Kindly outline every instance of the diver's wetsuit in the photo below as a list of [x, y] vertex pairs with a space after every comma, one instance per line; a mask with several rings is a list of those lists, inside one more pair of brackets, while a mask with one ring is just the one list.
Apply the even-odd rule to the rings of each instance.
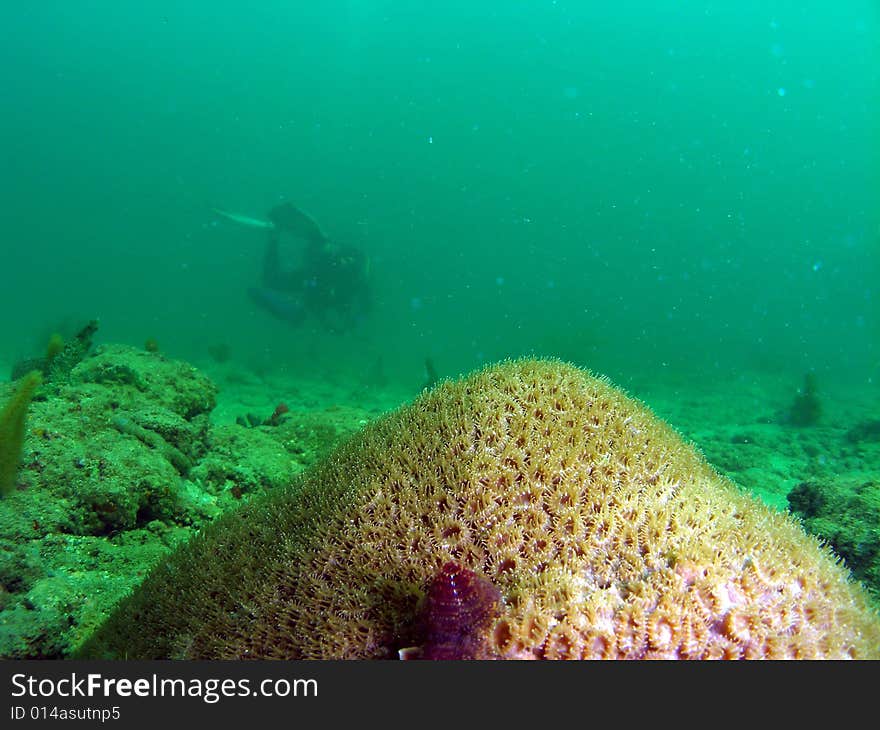
[[[340, 246], [330, 241], [313, 220], [290, 204], [286, 203], [273, 208], [268, 215], [274, 226], [269, 232], [263, 263], [261, 287], [249, 291], [255, 301], [276, 316], [293, 325], [298, 325], [310, 314], [316, 317], [327, 330], [341, 332], [353, 328], [366, 314], [369, 308], [370, 296], [366, 278], [366, 258], [359, 249], [349, 246]], [[282, 232], [305, 242], [302, 267], [294, 269], [284, 269], [280, 255], [280, 244]]]

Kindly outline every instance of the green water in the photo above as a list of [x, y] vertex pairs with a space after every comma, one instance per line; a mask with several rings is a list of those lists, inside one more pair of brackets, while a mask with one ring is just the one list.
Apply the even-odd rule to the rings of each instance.
[[[563, 356], [623, 381], [660, 371], [724, 376], [760, 369], [859, 385], [877, 397], [880, 245], [878, 119], [878, 11], [874, 2], [573, 2], [394, 2], [91, 2], [18, 3], [5, 9], [0, 39], [4, 113], [0, 115], [3, 349], [10, 358], [32, 351], [59, 322], [100, 318], [102, 340], [138, 344], [153, 336], [169, 354], [198, 361], [216, 343], [225, 342], [238, 359], [289, 368], [355, 370], [382, 355], [388, 373], [416, 383], [426, 355], [449, 375], [506, 356], [534, 353]], [[263, 234], [221, 222], [210, 211], [215, 206], [259, 217], [283, 198], [311, 213], [331, 235], [367, 252], [375, 305], [356, 332], [334, 336], [314, 321], [294, 329], [254, 306], [245, 292], [258, 280]]]

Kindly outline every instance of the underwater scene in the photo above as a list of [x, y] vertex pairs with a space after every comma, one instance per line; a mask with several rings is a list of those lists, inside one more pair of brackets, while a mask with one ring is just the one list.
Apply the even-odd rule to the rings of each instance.
[[5, 113], [0, 116], [0, 252], [0, 658], [142, 658], [546, 659], [880, 658], [880, 9], [875, 2], [490, 0], [165, 1], [53, 0], [6, 7], [0, 34]]

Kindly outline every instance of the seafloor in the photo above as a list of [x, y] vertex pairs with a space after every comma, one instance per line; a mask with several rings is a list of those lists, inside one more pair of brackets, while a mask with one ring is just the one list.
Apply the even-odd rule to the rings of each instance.
[[[58, 382], [46, 382], [30, 405], [21, 465], [14, 489], [0, 499], [0, 656], [7, 658], [64, 658], [74, 651], [107, 614], [117, 600], [139, 582], [157, 559], [220, 514], [261, 491], [286, 482], [364, 424], [416, 396], [419, 386], [394, 385], [367, 374], [356, 380], [334, 377], [307, 381], [291, 370], [258, 374], [224, 356], [193, 365], [144, 348], [109, 344], [97, 347]], [[757, 371], [734, 379], [652, 378], [627, 382], [627, 389], [697, 445], [718, 470], [777, 509], [797, 512], [807, 529], [825, 538], [874, 596], [880, 598], [880, 429], [874, 401], [853, 386], [817, 387], [805, 410], [803, 383]], [[8, 401], [15, 384], [0, 383], [0, 408]], [[12, 362], [0, 362], [3, 373], [11, 372]]]

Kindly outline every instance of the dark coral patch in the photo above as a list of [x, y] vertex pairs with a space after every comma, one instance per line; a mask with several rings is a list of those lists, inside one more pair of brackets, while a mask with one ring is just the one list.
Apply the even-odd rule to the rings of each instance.
[[487, 658], [486, 637], [493, 620], [498, 616], [502, 601], [501, 593], [490, 580], [451, 560], [445, 564], [429, 585], [420, 618], [424, 639], [420, 658], [434, 660], [455, 660]]

